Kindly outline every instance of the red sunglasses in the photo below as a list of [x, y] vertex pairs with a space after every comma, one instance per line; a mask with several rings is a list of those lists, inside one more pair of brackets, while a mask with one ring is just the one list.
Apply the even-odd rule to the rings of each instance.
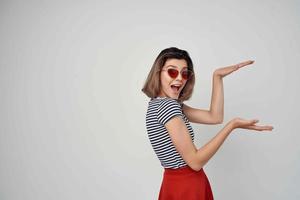
[[[173, 68], [168, 68], [170, 69], [164, 69], [160, 70], [163, 71], [167, 70], [169, 76], [174, 79], [178, 76], [179, 72], [178, 70]], [[194, 74], [193, 71], [192, 71], [188, 69], [189, 70], [183, 70], [181, 73], [182, 78], [186, 80], [189, 80], [193, 75]]]

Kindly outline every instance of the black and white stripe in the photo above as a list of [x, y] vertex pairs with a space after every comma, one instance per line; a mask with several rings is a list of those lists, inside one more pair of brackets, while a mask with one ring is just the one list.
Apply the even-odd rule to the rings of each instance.
[[189, 131], [192, 141], [194, 141], [194, 133], [192, 128], [187, 118], [182, 110], [182, 105], [175, 99], [167, 97], [156, 97], [158, 98], [153, 98], [149, 101], [148, 105], [148, 109], [146, 115], [146, 126], [149, 139], [154, 151], [161, 163], [164, 168], [171, 168], [175, 169], [187, 165], [175, 148], [173, 144], [166, 128], [165, 127], [166, 122], [170, 120], [173, 116], [181, 116], [185, 123]]

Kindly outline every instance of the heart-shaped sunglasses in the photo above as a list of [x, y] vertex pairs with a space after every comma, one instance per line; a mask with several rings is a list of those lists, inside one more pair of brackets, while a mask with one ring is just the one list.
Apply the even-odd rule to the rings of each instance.
[[[177, 69], [171, 68], [167, 68], [169, 69], [163, 69], [160, 71], [167, 71], [169, 76], [174, 79], [179, 75], [179, 71]], [[189, 70], [185, 70], [181, 71], [181, 75], [183, 79], [188, 80], [192, 77], [194, 73], [192, 72], [194, 71], [187, 69]]]

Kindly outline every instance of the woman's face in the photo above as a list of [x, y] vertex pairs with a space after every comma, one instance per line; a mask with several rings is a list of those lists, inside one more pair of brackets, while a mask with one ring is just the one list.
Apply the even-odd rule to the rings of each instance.
[[[160, 74], [161, 86], [161, 90], [159, 95], [157, 96], [163, 97], [167, 97], [175, 99], [178, 99], [180, 93], [187, 81], [188, 80], [183, 79], [181, 73], [182, 71], [187, 70], [188, 70], [187, 62], [183, 59], [178, 59], [172, 58], [167, 60], [162, 68], [163, 72], [162, 70]], [[170, 77], [167, 70], [170, 68], [175, 69], [177, 69], [180, 73], [179, 72], [176, 78], [174, 78]], [[173, 86], [178, 86], [179, 90], [175, 87]]]

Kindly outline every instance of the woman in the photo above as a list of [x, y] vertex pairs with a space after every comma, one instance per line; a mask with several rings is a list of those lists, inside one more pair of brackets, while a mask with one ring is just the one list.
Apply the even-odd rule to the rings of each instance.
[[240, 118], [235, 118], [228, 122], [224, 127], [217, 135], [201, 148], [197, 149], [194, 143], [194, 132], [189, 122], [207, 124], [219, 124], [223, 122], [223, 109], [224, 99], [222, 78], [242, 67], [252, 64], [254, 61], [247, 61], [234, 65], [217, 69], [213, 74], [213, 89], [210, 110], [205, 110], [193, 108], [183, 103], [191, 97], [195, 82], [195, 75], [193, 67], [193, 63], [187, 51], [179, 49], [175, 47], [171, 47], [161, 51], [154, 63], [142, 90], [151, 99], [148, 104], [148, 108], [146, 116], [146, 125], [149, 139], [155, 153], [164, 169], [164, 173], [159, 195], [159, 200], [214, 200], [213, 193], [208, 179], [203, 169], [204, 166], [216, 152], [230, 133], [237, 128], [249, 129], [258, 131], [273, 130], [273, 126], [257, 126], [258, 119], [247, 120]]

